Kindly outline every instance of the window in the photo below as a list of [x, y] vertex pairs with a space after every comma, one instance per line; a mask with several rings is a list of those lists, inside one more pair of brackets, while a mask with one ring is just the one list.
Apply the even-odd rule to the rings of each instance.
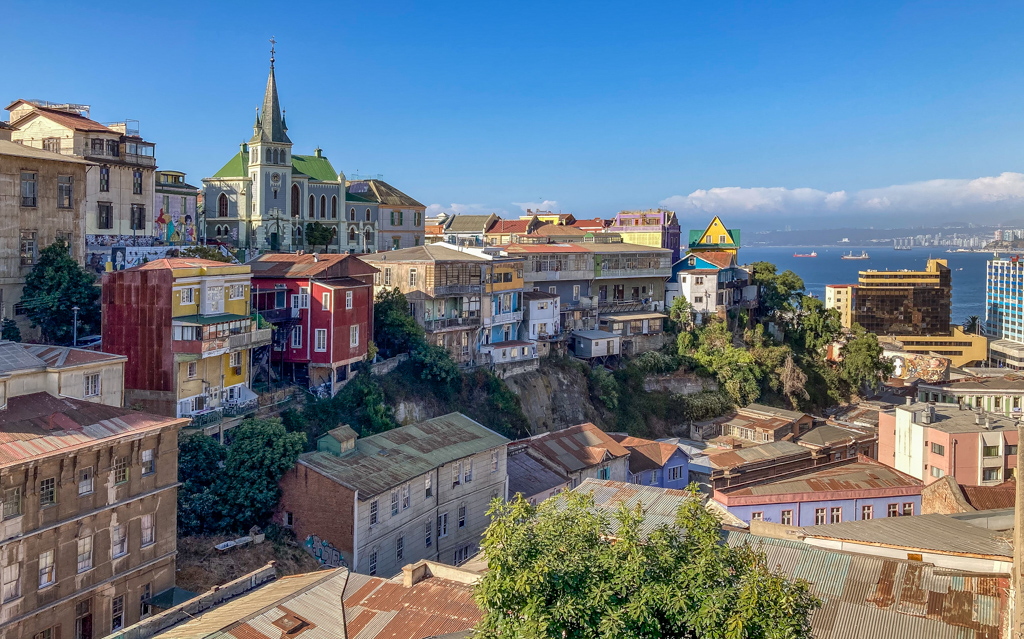
[[90, 570], [93, 566], [93, 540], [92, 536], [78, 538], [77, 545], [77, 572], [80, 573]]
[[320, 202], [320, 206], [319, 217], [323, 219], [326, 217], [326, 196], [321, 194]]
[[315, 329], [315, 350], [318, 352], [326, 352], [327, 348], [327, 329], [319, 329]]
[[902, 516], [914, 516], [914, 503], [909, 502], [907, 503], [903, 503], [902, 508]]
[[782, 510], [781, 515], [780, 522], [785, 525], [792, 525], [793, 511], [791, 510]]
[[43, 150], [55, 153], [61, 153], [61, 138], [57, 137], [50, 137], [48, 138], [43, 138], [42, 143]]
[[725, 235], [719, 235], [719, 244], [723, 244], [727, 243], [727, 236]]
[[193, 287], [182, 288], [180, 294], [181, 300], [181, 304], [195, 304], [195, 292], [197, 289]]
[[430, 475], [426, 475], [424, 482], [424, 488], [425, 498], [429, 498], [432, 497], [432, 479]]
[[830, 510], [830, 518], [829, 523], [833, 523], [833, 524], [842, 522], [842, 507], [832, 507]]
[[581, 289], [580, 285], [574, 285], [573, 288], [573, 301], [578, 301], [580, 298]]
[[55, 478], [48, 478], [41, 481], [39, 490], [40, 500], [40, 506], [44, 507], [52, 505], [56, 503], [55, 483]]
[[659, 469], [652, 469], [650, 475], [650, 484], [655, 485], [659, 482]]
[[145, 211], [145, 206], [137, 204], [131, 204], [131, 224], [130, 228], [133, 230], [145, 230], [146, 226]]
[[824, 525], [826, 522], [826, 508], [815, 508], [815, 525]]
[[422, 221], [421, 214], [422, 213], [418, 211], [414, 213], [414, 218], [415, 226], [420, 226]]
[[3, 567], [2, 574], [2, 590], [0, 594], [4, 603], [20, 597], [20, 563], [14, 563]]
[[4, 491], [3, 512], [3, 518], [6, 519], [22, 515], [21, 502], [21, 487], [9, 489]]
[[307, 214], [309, 219], [313, 219], [315, 216], [315, 198], [313, 195], [309, 195], [308, 202], [308, 212]]
[[945, 446], [935, 442], [931, 442], [931, 451], [933, 454], [942, 455], [944, 456]]
[[1005, 445], [1005, 455], [1017, 455], [1018, 446], [1016, 445]]
[[675, 466], [667, 469], [668, 474], [667, 479], [669, 481], [676, 481], [680, 480], [684, 478], [683, 466]]
[[26, 207], [37, 207], [37, 174], [33, 172], [21, 172], [21, 206]]
[[187, 379], [195, 379], [197, 376], [197, 362], [193, 361], [187, 363]]
[[52, 549], [39, 554], [39, 588], [41, 589], [50, 585], [54, 584], [56, 580], [55, 576], [54, 553]]
[[142, 451], [141, 457], [142, 475], [145, 476], [153, 474], [155, 471], [154, 449], [147, 449]]
[[111, 527], [111, 538], [112, 546], [111, 557], [117, 557], [124, 556], [127, 552], [128, 540], [126, 523]]
[[95, 397], [100, 395], [100, 374], [98, 373], [85, 375], [84, 380], [84, 397]]
[[471, 458], [465, 466], [464, 479], [464, 483], [468, 483], [472, 481], [473, 477], [473, 461]]
[[432, 525], [429, 521], [425, 523], [425, 547], [430, 548], [432, 545]]
[[763, 512], [759, 511], [755, 512], [752, 512], [751, 517], [751, 521], [763, 521]]
[[43, 630], [33, 635], [33, 639], [55, 639], [55, 635], [54, 631], [59, 626], [54, 626]]
[[491, 473], [497, 472], [499, 459], [498, 450], [491, 451]]
[[229, 300], [237, 300], [244, 299], [244, 284], [233, 284], [228, 287], [229, 289]]
[[944, 471], [940, 468], [938, 466], [932, 465], [930, 469], [930, 473], [932, 477], [940, 478], [944, 475]]
[[413, 287], [417, 286], [417, 277], [418, 273], [416, 268], [410, 268], [409, 273], [409, 287]]
[[359, 344], [359, 325], [351, 325], [350, 328], [350, 347], [357, 347]]
[[391, 515], [394, 516], [398, 515], [399, 511], [399, 493], [397, 489], [393, 489], [391, 492]]
[[70, 209], [73, 205], [73, 176], [58, 176], [57, 208]]
[[115, 457], [113, 464], [113, 468], [115, 484], [122, 484], [127, 482], [129, 477], [128, 458], [127, 456], [122, 456], [118, 457]]
[[218, 205], [217, 209], [218, 213], [218, 217], [224, 218], [229, 216], [228, 207], [228, 198], [225, 193], [221, 193], [218, 197]]
[[[370, 221], [371, 219], [371, 212], [369, 208], [368, 207], [365, 211], [365, 221]], [[369, 234], [369, 231], [367, 231], [367, 234]]]
[[122, 629], [124, 626], [124, 596], [122, 595], [113, 598], [111, 602], [111, 631], [113, 632]]
[[999, 445], [987, 445], [983, 447], [983, 457], [995, 457], [999, 456]]
[[302, 325], [298, 325], [293, 327], [291, 337], [291, 344], [292, 348], [302, 348]]
[[321, 302], [322, 310], [329, 311], [331, 306], [330, 301], [330, 293], [322, 293]]
[[396, 540], [396, 560], [400, 562], [403, 558], [404, 552], [404, 536], [399, 536]]
[[284, 514], [284, 527], [290, 528], [294, 526], [294, 516], [292, 512], [286, 511]]
[[142, 182], [142, 171], [136, 169], [133, 173], [133, 194], [139, 195], [143, 193]]
[[402, 486], [402, 509], [404, 510], [410, 507], [410, 486], [408, 483]]
[[87, 495], [92, 493], [94, 489], [94, 484], [93, 467], [88, 467], [79, 471], [78, 492], [79, 496]]
[[336, 196], [332, 196], [331, 205], [331, 219], [338, 219], [338, 201]]
[[104, 229], [108, 230], [112, 228], [113, 210], [112, 203], [106, 202], [97, 202], [97, 227], [100, 229]]
[[387, 267], [383, 269], [384, 273], [384, 286], [391, 286], [391, 279], [392, 272], [391, 268]]
[[345, 298], [345, 309], [350, 311], [353, 307], [353, 291], [346, 291]]
[[438, 539], [443, 538], [447, 536], [448, 532], [448, 514], [447, 512], [438, 516]]
[[378, 500], [373, 500], [370, 504], [369, 517], [369, 521], [370, 525], [374, 525], [378, 523], [378, 516], [379, 504]]
[[984, 468], [983, 471], [983, 481], [996, 481], [1000, 479], [1000, 468]]
[[119, 142], [115, 140], [107, 140], [107, 155], [114, 157], [119, 157]]
[[862, 505], [861, 520], [868, 520], [873, 519], [873, 505]]
[[20, 236], [20, 256], [22, 265], [30, 265], [35, 263], [37, 251], [36, 232], [32, 231], [21, 231]]
[[548, 293], [551, 294], [557, 294], [557, 287], [553, 286], [549, 286], [548, 289]]
[[461, 468], [462, 464], [460, 463], [452, 465], [452, 486], [453, 488], [461, 484]]
[[892, 503], [887, 505], [887, 517], [897, 517], [899, 514], [898, 508], [898, 504]]
[[152, 613], [151, 605], [149, 601], [152, 594], [151, 588], [151, 584], [147, 583], [142, 587], [140, 594], [140, 619], [145, 619]]
[[375, 547], [370, 553], [369, 560], [369, 566], [368, 573], [372, 576], [376, 575], [377, 569], [377, 562], [378, 552]]
[[155, 531], [154, 514], [144, 514], [141, 518], [141, 546], [144, 547], [153, 544], [155, 541]]

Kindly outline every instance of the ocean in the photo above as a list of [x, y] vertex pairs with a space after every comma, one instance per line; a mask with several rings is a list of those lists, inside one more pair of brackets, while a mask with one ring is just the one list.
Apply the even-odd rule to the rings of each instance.
[[[772, 247], [740, 248], [739, 261], [744, 264], [757, 261], [767, 261], [775, 264], [779, 271], [792, 270], [802, 278], [809, 294], [813, 293], [823, 300], [826, 284], [856, 283], [860, 270], [923, 270], [929, 258], [945, 259], [952, 272], [952, 321], [960, 325], [968, 316], [977, 315], [984, 321], [986, 262], [994, 257], [991, 252], [977, 253], [946, 253], [944, 248], [913, 248], [908, 251], [895, 251], [891, 247], [855, 248], [832, 247]], [[857, 255], [864, 249], [871, 257], [866, 260], [842, 260], [840, 256], [851, 251]], [[817, 258], [794, 258], [794, 253], [805, 253], [817, 252]]]

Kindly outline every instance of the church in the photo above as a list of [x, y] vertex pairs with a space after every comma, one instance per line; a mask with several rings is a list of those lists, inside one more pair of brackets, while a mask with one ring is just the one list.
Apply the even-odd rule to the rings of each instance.
[[[337, 172], [319, 147], [310, 155], [294, 155], [285, 116], [279, 102], [272, 47], [269, 74], [262, 106], [257, 113], [252, 136], [226, 164], [211, 177], [203, 179], [206, 239], [246, 250], [246, 260], [268, 251], [318, 250], [334, 253], [366, 253], [418, 245], [423, 241], [425, 206], [381, 180], [347, 181], [344, 173]], [[330, 243], [310, 244], [305, 237], [307, 223], [320, 222], [333, 230]], [[381, 226], [380, 221], [386, 217], [389, 223]]]

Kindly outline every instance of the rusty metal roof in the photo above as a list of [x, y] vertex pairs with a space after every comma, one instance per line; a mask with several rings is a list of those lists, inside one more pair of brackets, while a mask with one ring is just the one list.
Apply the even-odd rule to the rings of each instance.
[[530, 453], [540, 456], [559, 467], [564, 473], [569, 474], [601, 463], [607, 459], [621, 458], [629, 456], [629, 451], [594, 424], [586, 423], [560, 430], [538, 435], [526, 440]]
[[[356, 440], [354, 449], [337, 456], [329, 452], [312, 452], [300, 456], [299, 463], [336, 481], [360, 493], [360, 499], [369, 499], [450, 462], [506, 445], [509, 440], [460, 413], [450, 413], [421, 423], [398, 428]], [[483, 474], [488, 469], [480, 468], [475, 471]]]
[[187, 419], [166, 417], [69, 398], [60, 398], [42, 392], [8, 398], [7, 409], [0, 412], [0, 467], [54, 455], [64, 455], [71, 450], [88, 446], [98, 442], [187, 423]]
[[[871, 491], [902, 488], [915, 489], [912, 494], [919, 494], [924, 485], [922, 481], [862, 456], [859, 461], [838, 466], [819, 469], [807, 469], [782, 478], [771, 478], [749, 485], [733, 489], [725, 488], [721, 491], [730, 497], [780, 495], [791, 495], [796, 499], [800, 495], [827, 492], [856, 491]], [[903, 490], [897, 494], [909, 494]]]
[[812, 635], [817, 639], [863, 639], [867, 637], [884, 637], [888, 639], [997, 639], [1007, 621], [1009, 606], [1006, 593], [1010, 586], [1009, 576], [983, 575], [936, 567], [926, 564], [816, 548], [800, 542], [762, 537], [740, 532], [728, 532], [725, 539], [730, 546], [751, 545], [765, 554], [767, 566], [792, 578], [808, 581], [813, 594], [822, 600], [822, 606], [811, 614]]
[[[571, 492], [593, 495], [595, 508], [607, 515], [610, 526], [610, 533], [614, 535], [619, 525], [614, 516], [622, 504], [631, 510], [640, 506], [644, 513], [644, 520], [640, 528], [641, 535], [645, 538], [663, 525], [672, 525], [675, 521], [677, 510], [685, 501], [692, 498], [688, 491], [662, 488], [653, 486], [587, 478]], [[564, 493], [556, 497], [556, 507], [560, 507], [564, 502]]]
[[564, 486], [568, 483], [568, 479], [551, 470], [524, 452], [515, 453], [509, 452], [506, 462], [509, 484], [509, 495], [522, 494], [525, 499], [560, 486]]
[[753, 447], [714, 453], [707, 449], [708, 461], [714, 469], [729, 468], [753, 462], [766, 461], [796, 455], [810, 455], [809, 449], [788, 441], [777, 441]]
[[[377, 273], [377, 269], [351, 254], [317, 254], [307, 253], [301, 254], [288, 253], [286, 254], [264, 254], [246, 263], [251, 269], [253, 278], [343, 278]], [[360, 286], [364, 283], [354, 279], [350, 285]]]
[[815, 447], [824, 447], [839, 444], [874, 439], [878, 434], [830, 424], [824, 424], [813, 428], [805, 433], [798, 436], [795, 441]]
[[[72, 347], [28, 344], [17, 344], [16, 346], [23, 348], [26, 352], [40, 359], [47, 367], [54, 368], [70, 367], [107, 361], [127, 360], [126, 356], [96, 351], [90, 351]], [[6, 351], [7, 347], [7, 342], [0, 342], [0, 352]]]
[[613, 438], [630, 451], [629, 468], [631, 473], [636, 474], [648, 470], [664, 467], [675, 452], [679, 451], [686, 455], [678, 446], [664, 442], [660, 442], [641, 438], [612, 435]]
[[433, 577], [426, 578], [407, 588], [401, 582], [352, 573], [344, 593], [344, 603], [348, 637], [352, 639], [373, 639], [377, 637], [392, 639], [431, 637], [470, 630], [481, 620], [482, 613], [474, 601], [472, 586]]

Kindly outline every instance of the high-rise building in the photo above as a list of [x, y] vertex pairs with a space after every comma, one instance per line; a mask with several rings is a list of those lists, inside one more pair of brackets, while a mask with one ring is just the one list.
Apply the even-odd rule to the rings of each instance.
[[1024, 263], [1020, 263], [1019, 256], [989, 260], [987, 264], [986, 285], [986, 298], [984, 328], [988, 336], [995, 339], [990, 345], [989, 356], [990, 360], [994, 365], [1019, 370], [1024, 369], [1024, 309], [1021, 305], [1021, 301], [1024, 296]]
[[851, 320], [867, 330], [882, 335], [932, 335], [949, 333], [951, 314], [951, 273], [945, 260], [930, 259], [924, 271], [899, 270], [894, 271], [861, 270]]

